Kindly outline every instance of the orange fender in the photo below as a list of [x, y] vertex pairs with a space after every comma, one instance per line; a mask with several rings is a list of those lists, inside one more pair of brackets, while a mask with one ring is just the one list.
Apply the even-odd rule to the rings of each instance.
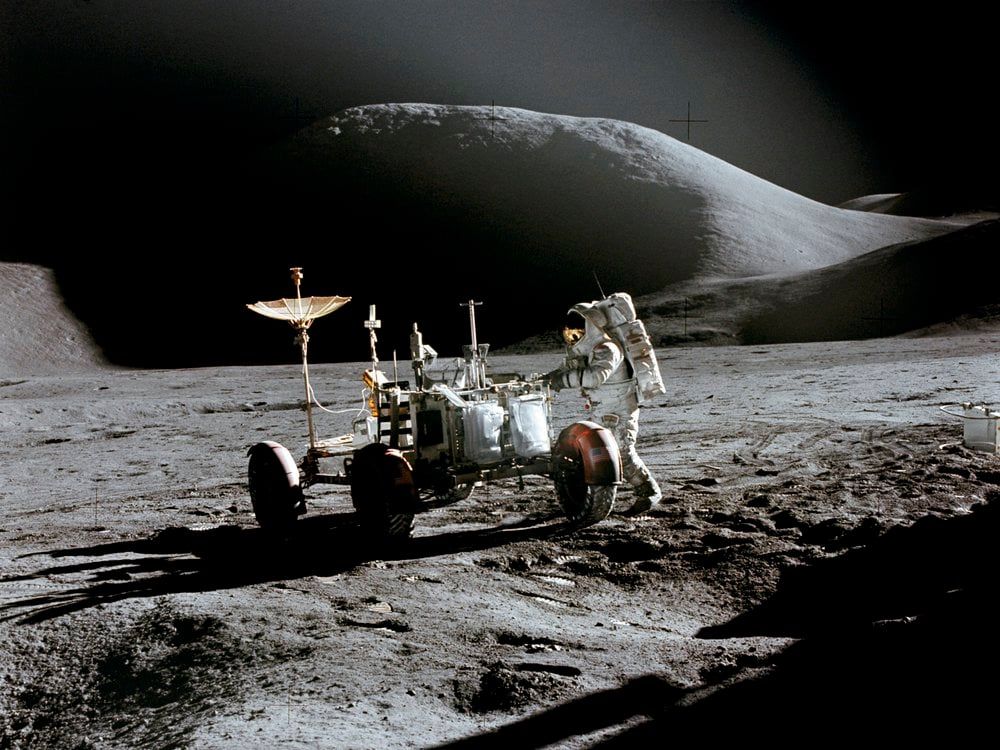
[[267, 440], [256, 444], [249, 449], [247, 455], [251, 456], [258, 452], [272, 452], [275, 459], [285, 474], [289, 487], [297, 487], [300, 483], [300, 474], [297, 466], [289, 451], [281, 444], [271, 440]]
[[570, 425], [561, 432], [556, 442], [554, 457], [557, 461], [562, 459], [579, 460], [583, 467], [583, 479], [586, 485], [611, 485], [620, 483], [622, 478], [622, 464], [618, 444], [610, 430], [592, 421], [582, 421]]

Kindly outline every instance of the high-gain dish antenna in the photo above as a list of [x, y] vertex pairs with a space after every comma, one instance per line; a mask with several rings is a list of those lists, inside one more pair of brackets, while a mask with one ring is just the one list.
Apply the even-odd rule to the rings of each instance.
[[316, 440], [312, 414], [313, 397], [308, 372], [307, 351], [309, 338], [307, 331], [314, 320], [334, 312], [351, 300], [351, 297], [335, 296], [316, 296], [302, 297], [300, 288], [303, 277], [302, 267], [294, 267], [290, 269], [291, 279], [295, 286], [296, 297], [247, 304], [248, 309], [267, 317], [286, 321], [297, 331], [295, 341], [301, 348], [310, 449], [315, 449]]

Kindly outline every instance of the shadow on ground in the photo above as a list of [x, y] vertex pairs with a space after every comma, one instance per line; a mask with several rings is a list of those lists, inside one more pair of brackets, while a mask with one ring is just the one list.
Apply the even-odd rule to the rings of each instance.
[[401, 560], [426, 558], [466, 551], [487, 549], [525, 540], [549, 538], [567, 532], [570, 527], [551, 518], [531, 518], [517, 524], [488, 529], [445, 533], [414, 538], [398, 548], [388, 548], [369, 542], [359, 530], [353, 513], [308, 517], [297, 522], [292, 532], [282, 535], [230, 525], [199, 531], [183, 527], [167, 527], [144, 539], [34, 553], [56, 558], [81, 557], [102, 559], [45, 567], [26, 575], [0, 577], [0, 583], [24, 583], [28, 586], [60, 576], [88, 574], [88, 583], [0, 603], [0, 622], [18, 619], [25, 623], [36, 623], [95, 606], [125, 599], [161, 596], [174, 593], [212, 591], [314, 575], [331, 576], [372, 560]]
[[761, 740], [778, 746], [852, 741], [909, 742], [946, 739], [951, 744], [968, 744], [993, 728], [999, 663], [995, 621], [997, 536], [1000, 531], [1000, 505], [996, 492], [970, 514], [956, 518], [926, 517], [909, 527], [895, 527], [867, 547], [786, 572], [776, 593], [760, 606], [724, 624], [703, 629], [698, 637], [716, 639], [790, 635], [801, 639], [772, 659], [721, 677], [714, 683], [683, 691], [657, 676], [640, 677], [617, 689], [591, 695], [526, 718], [489, 733], [448, 743], [445, 748], [542, 747], [601, 729], [641, 722], [591, 747], [620, 748], [659, 746], [684, 738], [698, 738], [699, 742]]

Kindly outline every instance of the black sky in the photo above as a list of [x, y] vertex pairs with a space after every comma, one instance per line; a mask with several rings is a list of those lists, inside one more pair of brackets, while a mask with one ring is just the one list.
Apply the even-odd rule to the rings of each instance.
[[[317, 116], [360, 104], [395, 101], [506, 105], [561, 114], [610, 117], [638, 123], [684, 139], [687, 101], [695, 117], [709, 122], [692, 126], [692, 145], [789, 189], [831, 204], [868, 193], [934, 188], [956, 191], [993, 184], [998, 155], [988, 108], [994, 95], [996, 12], [963, 1], [920, 8], [911, 3], [621, 2], [489, 1], [413, 2], [258, 0], [219, 2], [124, 0], [1, 0], [0, 59], [4, 209], [2, 257], [55, 264], [65, 278], [107, 273], [112, 253], [124, 253], [133, 271], [114, 278], [118, 294], [183, 288], [192, 260], [210, 260], [208, 273], [218, 274], [230, 257], [243, 264], [278, 255], [273, 265], [283, 268], [295, 248], [317, 241], [289, 233], [285, 247], [255, 247], [239, 175], [244, 161]], [[74, 305], [86, 306], [89, 295], [79, 288], [69, 294]]]

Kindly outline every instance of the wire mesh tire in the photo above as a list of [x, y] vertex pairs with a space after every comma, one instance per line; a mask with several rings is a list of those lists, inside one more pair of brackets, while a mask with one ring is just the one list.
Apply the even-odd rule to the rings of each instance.
[[371, 541], [378, 543], [401, 543], [408, 539], [412, 533], [418, 497], [410, 466], [400, 451], [381, 444], [371, 444], [356, 452], [351, 465], [351, 496], [361, 529]]
[[281, 445], [271, 440], [254, 445], [249, 451], [248, 476], [248, 488], [255, 517], [261, 528], [269, 530], [288, 529], [304, 510], [304, 503], [298, 470], [289, 452]]
[[558, 459], [554, 477], [556, 491], [561, 506], [569, 522], [576, 526], [585, 526], [600, 522], [609, 516], [617, 494], [617, 485], [589, 485], [585, 482], [582, 461], [564, 456]]
[[461, 484], [435, 493], [435, 499], [438, 504], [444, 505], [462, 501], [467, 499], [473, 494], [475, 484]]

